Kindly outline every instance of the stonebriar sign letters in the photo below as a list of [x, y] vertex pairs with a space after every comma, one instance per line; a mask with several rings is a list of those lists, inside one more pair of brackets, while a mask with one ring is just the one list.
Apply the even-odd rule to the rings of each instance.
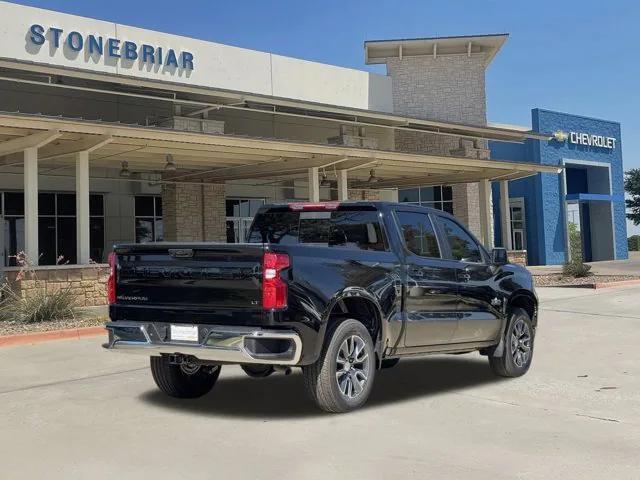
[[46, 28], [38, 24], [34, 24], [30, 26], [28, 38], [32, 44], [40, 46], [49, 43], [53, 49], [67, 48], [72, 52], [86, 52], [91, 56], [105, 57], [113, 59], [122, 59], [130, 61], [139, 61], [145, 64], [167, 66], [187, 70], [194, 70], [194, 57], [192, 53], [144, 43], [140, 44], [129, 40], [123, 41], [117, 38], [105, 37], [91, 34], [83, 36], [80, 32], [74, 31], [66, 32], [60, 28], [52, 26]]

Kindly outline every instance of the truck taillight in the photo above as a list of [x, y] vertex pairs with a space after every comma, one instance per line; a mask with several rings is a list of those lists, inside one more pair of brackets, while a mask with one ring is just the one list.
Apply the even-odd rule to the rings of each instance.
[[262, 292], [262, 305], [264, 309], [282, 309], [287, 307], [287, 285], [280, 276], [282, 271], [290, 266], [289, 256], [285, 254], [266, 252], [263, 257]]
[[300, 202], [298, 203], [289, 203], [288, 205], [290, 210], [295, 211], [332, 211], [337, 210], [340, 205], [339, 202]]
[[116, 268], [117, 256], [115, 252], [111, 252], [108, 257], [108, 262], [110, 267], [110, 271], [107, 283], [107, 292], [108, 304], [112, 304], [116, 303]]

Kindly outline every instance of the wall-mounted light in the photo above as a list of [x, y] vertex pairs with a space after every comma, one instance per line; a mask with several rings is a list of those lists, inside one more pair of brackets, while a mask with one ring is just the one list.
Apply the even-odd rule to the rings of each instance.
[[166, 158], [166, 163], [164, 169], [166, 171], [176, 171], [177, 167], [177, 166], [172, 155], [167, 153]]
[[128, 162], [126, 161], [122, 161], [121, 165], [121, 169], [119, 173], [119, 177], [127, 178], [131, 176], [131, 172], [128, 167]]

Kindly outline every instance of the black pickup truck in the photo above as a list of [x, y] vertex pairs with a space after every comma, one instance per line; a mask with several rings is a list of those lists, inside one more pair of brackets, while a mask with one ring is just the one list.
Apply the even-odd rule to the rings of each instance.
[[441, 211], [407, 204], [364, 202], [271, 204], [258, 210], [245, 244], [200, 243], [117, 244], [110, 258], [111, 274], [108, 283], [110, 310], [109, 337], [105, 349], [150, 355], [151, 371], [157, 386], [168, 395], [189, 399], [209, 393], [225, 364], [239, 364], [249, 376], [259, 377], [301, 366], [309, 394], [319, 407], [330, 412], [344, 412], [362, 406], [369, 396], [377, 369], [395, 365], [402, 357], [429, 354], [478, 352], [488, 356], [490, 367], [497, 375], [511, 377], [523, 375], [531, 364], [537, 320], [537, 300], [530, 273], [520, 266], [508, 264], [505, 249], [494, 249], [491, 255], [454, 217]]

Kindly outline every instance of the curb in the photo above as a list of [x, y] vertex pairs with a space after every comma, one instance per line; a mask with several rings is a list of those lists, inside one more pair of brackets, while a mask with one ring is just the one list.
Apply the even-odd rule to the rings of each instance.
[[596, 289], [615, 288], [629, 286], [640, 285], [640, 279], [634, 279], [632, 280], [624, 280], [613, 282], [607, 282], [584, 284], [568, 284], [560, 285], [538, 286], [535, 287], [536, 289], [541, 288], [569, 288]]
[[88, 327], [65, 329], [12, 335], [0, 336], [0, 348], [4, 347], [40, 343], [56, 340], [69, 339], [79, 339], [85, 337], [101, 335], [106, 331], [104, 326], [95, 326], [93, 327]]
[[597, 283], [593, 284], [593, 289], [612, 288], [619, 287], [636, 285], [640, 285], [640, 279], [635, 280], [624, 280], [615, 282], [603, 283]]

